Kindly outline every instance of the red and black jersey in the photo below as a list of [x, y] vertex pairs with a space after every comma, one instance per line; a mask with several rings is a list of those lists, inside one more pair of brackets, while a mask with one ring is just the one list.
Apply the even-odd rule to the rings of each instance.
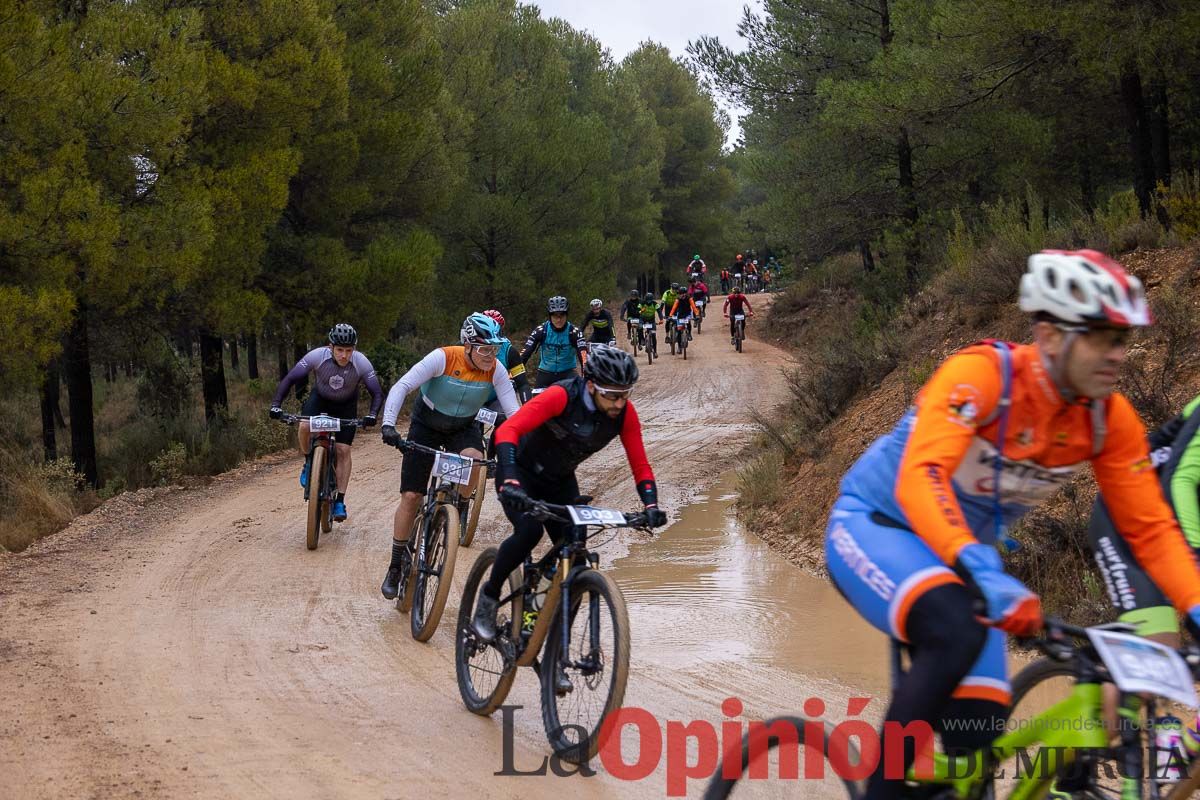
[[643, 444], [639, 419], [632, 402], [628, 402], [620, 415], [614, 419], [598, 409], [588, 408], [585, 378], [578, 377], [553, 385], [527, 403], [497, 429], [496, 440], [499, 482], [518, 478], [518, 469], [549, 481], [560, 480], [572, 475], [582, 462], [605, 447], [613, 438], [620, 437], [642, 501], [647, 505], [657, 503], [656, 483]]
[[740, 295], [729, 295], [726, 300], [724, 306], [724, 313], [731, 315], [736, 314], [744, 314], [751, 309], [747, 296], [738, 294]]

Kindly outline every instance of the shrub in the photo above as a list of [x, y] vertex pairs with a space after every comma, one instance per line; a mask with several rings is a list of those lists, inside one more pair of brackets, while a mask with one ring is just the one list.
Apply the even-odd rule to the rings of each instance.
[[181, 442], [173, 442], [151, 461], [149, 467], [155, 482], [160, 485], [178, 484], [182, 479], [187, 461], [187, 449]]

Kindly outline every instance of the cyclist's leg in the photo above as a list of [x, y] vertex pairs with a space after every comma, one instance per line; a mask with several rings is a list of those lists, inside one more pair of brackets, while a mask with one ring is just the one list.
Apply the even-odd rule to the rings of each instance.
[[[468, 457], [479, 459], [484, 457], [483, 447], [482, 424], [477, 421], [474, 424], [460, 434], [456, 435], [448, 449]], [[470, 485], [463, 487], [462, 496], [468, 499], [483, 476], [484, 467], [477, 466], [473, 468]]]
[[[838, 589], [871, 625], [912, 647], [913, 656], [909, 669], [893, 688], [892, 698], [884, 721], [899, 724], [898, 731], [914, 724], [903, 742], [904, 770], [913, 764], [917, 748], [911, 736], [918, 731], [931, 738], [933, 722], [941, 719], [957, 687], [968, 677], [984, 649], [990, 632], [973, 617], [971, 594], [952, 570], [913, 532], [871, 513], [871, 509], [855, 497], [843, 495], [834, 506], [827, 533], [826, 552], [829, 570]], [[890, 773], [898, 766], [884, 759], [870, 779], [866, 796], [871, 800], [900, 797], [903, 776]], [[933, 745], [930, 738], [921, 744], [922, 748]], [[895, 752], [883, 742], [884, 752]], [[987, 679], [988, 688], [1000, 689]]]
[[[351, 448], [358, 428], [348, 427], [340, 430], [334, 434], [335, 446], [337, 452], [335, 472], [339, 501], [345, 501], [343, 496], [347, 490], [352, 465]], [[358, 401], [356, 396], [346, 401], [338, 403], [323, 400], [320, 405], [324, 412], [343, 419], [352, 419], [358, 417]]]
[[[419, 511], [433, 465], [434, 456], [426, 453], [411, 451], [404, 454], [402, 463], [400, 484], [401, 498], [394, 515], [391, 554], [388, 572], [381, 590], [389, 600], [396, 595], [389, 593], [394, 587], [404, 560], [412, 525]], [[407, 436], [410, 440], [431, 447], [438, 447], [444, 443], [444, 436], [422, 425], [414, 420], [410, 424]]]
[[[514, 511], [505, 506], [505, 514], [514, 527], [513, 533], [500, 546], [488, 580], [482, 589], [483, 593], [494, 599], [498, 599], [509, 574], [520, 566], [533, 551], [541, 539], [544, 530], [548, 530], [554, 535], [558, 536], [563, 523], [543, 523], [527, 513]], [[518, 468], [518, 475], [524, 489], [531, 498], [559, 504], [571, 503], [578, 495], [578, 486], [573, 476], [565, 480], [551, 482], [534, 480], [532, 475]]]
[[[298, 426], [298, 446], [301, 454], [307, 456], [311, 441], [310, 434], [310, 426], [308, 421], [301, 421]], [[305, 400], [301, 409], [301, 416], [313, 416], [320, 413], [320, 398], [315, 388]]]

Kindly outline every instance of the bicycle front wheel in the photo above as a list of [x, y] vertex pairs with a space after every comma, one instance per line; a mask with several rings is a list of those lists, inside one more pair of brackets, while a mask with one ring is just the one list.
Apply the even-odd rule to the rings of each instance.
[[[587, 569], [570, 580], [569, 619], [557, 618], [549, 634], [540, 667], [543, 719], [549, 742], [557, 755], [572, 763], [582, 763], [594, 757], [602, 745], [601, 730], [605, 717], [622, 704], [629, 670], [629, 623], [624, 598], [613, 580], [597, 570]], [[558, 686], [561, 673], [572, 685], [565, 693]], [[564, 638], [563, 625], [568, 629]], [[563, 651], [565, 637], [567, 650]]]
[[323, 504], [321, 495], [324, 489], [324, 472], [326, 452], [321, 446], [314, 447], [309, 473], [309, 494], [307, 508], [307, 519], [306, 542], [307, 549], [314, 551], [318, 546], [321, 531]]
[[434, 511], [427, 530], [424, 563], [418, 565], [413, 595], [413, 605], [410, 617], [412, 635], [418, 641], [425, 642], [433, 636], [442, 615], [451, 585], [459, 538], [460, 518], [457, 507], [449, 504], [439, 504]]
[[468, 710], [482, 716], [488, 716], [504, 703], [516, 675], [515, 652], [507, 655], [502, 648], [505, 635], [509, 646], [519, 640], [523, 621], [522, 608], [523, 598], [518, 591], [519, 585], [515, 572], [507, 577], [507, 592], [512, 595], [512, 601], [498, 609], [496, 628], [500, 635], [498, 642], [491, 644], [480, 641], [472, 629], [472, 620], [479, 592], [498, 554], [498, 547], [489, 547], [479, 555], [467, 576], [460, 605], [456, 631], [455, 653], [456, 671], [461, 697]]
[[321, 529], [323, 533], [330, 533], [333, 525], [333, 501], [336, 496], [336, 479], [334, 465], [336, 445], [331, 445], [327, 454], [320, 484], [324, 489], [325, 500], [322, 504], [321, 513]]
[[481, 512], [486, 496], [487, 478], [481, 471], [473, 496], [469, 504], [467, 518], [462, 521], [461, 532], [459, 543], [461, 547], [470, 547], [476, 533]]
[[[704, 791], [703, 800], [724, 800], [735, 794], [735, 789], [739, 784], [748, 789], [752, 780], [761, 783], [768, 780], [772, 750], [778, 751], [776, 760], [782, 773], [784, 764], [795, 764], [798, 774], [794, 776], [780, 776], [780, 789], [787, 792], [786, 796], [794, 796], [795, 784], [791, 778], [799, 777], [804, 782], [804, 797], [825, 798], [847, 796], [852, 800], [857, 800], [865, 790], [865, 784], [841, 777], [829, 757], [828, 741], [833, 729], [829, 723], [813, 722], [797, 717], [786, 716], [767, 720], [743, 737], [739, 754], [726, 754]], [[823, 754], [821, 772], [816, 775], [808, 774], [809, 759], [804, 752], [813, 747]], [[846, 741], [846, 764], [860, 764], [860, 756], [852, 741]], [[759, 792], [739, 792], [743, 796], [763, 795]], [[785, 749], [794, 749], [794, 754], [785, 753]]]

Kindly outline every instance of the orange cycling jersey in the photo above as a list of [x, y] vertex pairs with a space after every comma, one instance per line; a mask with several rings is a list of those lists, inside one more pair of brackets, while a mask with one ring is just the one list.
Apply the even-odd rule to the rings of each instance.
[[[1001, 404], [1006, 373], [1001, 352], [988, 343], [970, 347], [948, 358], [921, 391], [915, 403], [892, 432], [878, 439], [843, 479], [842, 492], [860, 498], [879, 513], [913, 530], [948, 564], [954, 564], [960, 550], [970, 543], [995, 541], [997, 506], [1005, 524], [1010, 524], [1062, 486], [1089, 460], [1118, 530], [1126, 537], [1138, 561], [1183, 612], [1200, 602], [1200, 574], [1159, 485], [1149, 457], [1144, 427], [1128, 400], [1119, 394], [1093, 403], [1067, 403], [1060, 394], [1035, 345], [1007, 345], [1011, 362], [1007, 413]], [[999, 466], [1000, 486], [997, 492], [997, 441], [1002, 424], [1005, 434]]]

